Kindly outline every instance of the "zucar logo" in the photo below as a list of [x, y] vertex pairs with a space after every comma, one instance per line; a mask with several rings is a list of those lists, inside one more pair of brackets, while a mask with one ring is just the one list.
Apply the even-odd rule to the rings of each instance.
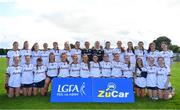
[[116, 84], [112, 82], [109, 82], [106, 89], [104, 90], [99, 90], [98, 92], [98, 96], [96, 97], [103, 98], [127, 98], [129, 94], [129, 92], [121, 92], [116, 90]]
[[75, 84], [70, 85], [66, 84], [62, 85], [58, 85], [57, 95], [60, 96], [77, 96], [81, 95], [82, 96], [86, 95], [84, 88], [85, 90], [85, 82], [84, 82], [79, 86]]

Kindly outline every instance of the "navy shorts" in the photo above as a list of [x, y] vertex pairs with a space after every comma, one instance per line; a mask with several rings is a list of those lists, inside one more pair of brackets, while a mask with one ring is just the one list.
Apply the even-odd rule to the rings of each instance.
[[50, 77], [52, 76], [47, 76], [52, 82], [52, 79], [57, 77], [58, 76]]
[[33, 83], [31, 84], [21, 84], [21, 87], [24, 88], [28, 88], [33, 87]]
[[153, 90], [157, 90], [159, 88], [155, 87], [147, 87], [147, 89]]
[[140, 87], [137, 85], [134, 86], [135, 88], [144, 89], [147, 87]]
[[45, 80], [41, 80], [43, 81], [33, 83], [33, 87], [39, 88], [43, 88], [45, 84]]

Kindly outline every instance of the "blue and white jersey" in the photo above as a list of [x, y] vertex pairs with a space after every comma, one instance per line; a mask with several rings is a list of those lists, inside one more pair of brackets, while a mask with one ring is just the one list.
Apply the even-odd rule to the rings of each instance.
[[124, 55], [125, 53], [121, 51], [122, 50], [118, 48], [114, 48], [112, 53], [114, 54], [118, 53], [120, 57], [120, 61], [123, 62], [124, 62]]
[[152, 66], [148, 65], [147, 68], [147, 79], [146, 77], [147, 83], [147, 87], [157, 87], [157, 66], [153, 65]]
[[102, 76], [100, 70], [100, 64], [98, 62], [96, 63], [92, 61], [90, 63], [90, 76], [93, 77], [101, 77]]
[[47, 70], [46, 66], [42, 65], [43, 66], [35, 66], [33, 72], [34, 70], [34, 83], [36, 83], [46, 79], [46, 74]]
[[51, 49], [50, 52], [51, 54], [51, 52], [54, 53], [55, 57], [55, 61], [58, 63], [61, 61], [60, 56], [60, 50]]
[[31, 55], [31, 50], [29, 49], [22, 49], [24, 50], [20, 50], [19, 54], [20, 54], [21, 63], [19, 64], [24, 65], [25, 63], [25, 56], [29, 55], [30, 57]]
[[60, 51], [60, 54], [65, 53], [66, 53], [67, 57], [67, 61], [68, 59], [69, 63], [72, 63], [72, 60], [71, 51], [63, 49], [63, 50]]
[[15, 57], [19, 57], [20, 55], [18, 50], [14, 51], [15, 50], [9, 50], [7, 53], [7, 58], [9, 59], [8, 66], [12, 66], [14, 64], [13, 61], [14, 56]]
[[50, 51], [49, 50], [45, 51], [43, 49], [40, 53], [40, 55], [43, 61], [43, 65], [47, 65], [49, 62], [49, 57]]
[[110, 77], [112, 72], [112, 63], [108, 61], [109, 62], [103, 61], [101, 61], [100, 64], [101, 69], [101, 73], [103, 77]]
[[80, 73], [80, 77], [84, 78], [88, 78], [90, 76], [90, 72], [89, 67], [87, 63], [82, 62], [80, 67], [81, 67]]
[[81, 66], [78, 62], [77, 64], [73, 63], [70, 65], [70, 76], [73, 77], [79, 77], [80, 75]]
[[130, 58], [130, 60], [131, 64], [135, 65], [136, 61], [136, 59], [135, 52], [134, 54], [132, 50], [128, 50], [130, 51], [125, 51], [125, 55], [129, 56]]
[[130, 67], [127, 66], [129, 65], [124, 63], [122, 69], [123, 73], [123, 77], [128, 78], [133, 78], [133, 73], [135, 72], [135, 68], [134, 65], [130, 64]]
[[31, 54], [32, 58], [31, 56], [31, 62], [34, 66], [37, 65], [37, 59], [41, 57], [41, 51], [39, 50], [37, 51], [32, 51]]
[[159, 54], [159, 56], [164, 58], [165, 64], [166, 65], [169, 67], [171, 66], [171, 61], [173, 57], [173, 53], [170, 49], [169, 51], [161, 51]]
[[142, 77], [141, 78], [141, 73], [142, 71], [147, 72], [147, 71], [146, 67], [142, 67], [141, 70], [138, 68], [137, 67], [135, 73], [137, 77], [135, 79], [135, 83], [138, 87], [145, 88], [147, 86], [146, 83], [146, 78]]
[[[168, 78], [170, 74], [170, 70], [168, 66], [164, 66], [166, 67], [158, 67], [157, 70], [157, 87], [160, 89], [165, 89], [166, 88], [165, 85]], [[169, 87], [171, 87], [171, 83], [169, 81], [168, 86]]]
[[51, 63], [48, 63], [47, 66], [47, 76], [52, 77], [56, 77], [58, 74], [59, 64], [55, 62]]
[[59, 72], [58, 77], [69, 77], [70, 75], [70, 64], [67, 62], [60, 62], [59, 65]]
[[123, 76], [122, 71], [123, 63], [119, 61], [112, 61], [112, 70], [111, 77], [122, 77]]
[[71, 55], [72, 55], [76, 54], [78, 57], [78, 61], [80, 64], [82, 60], [81, 59], [81, 54], [82, 56], [81, 51], [80, 49], [71, 49]]
[[108, 55], [109, 57], [109, 61], [113, 61], [113, 48], [108, 49], [104, 48], [104, 53]]
[[7, 72], [6, 72], [9, 76], [8, 85], [9, 87], [13, 87], [17, 88], [21, 86], [21, 81], [22, 67], [20, 66], [14, 67], [16, 66], [10, 66], [7, 68]]
[[137, 49], [135, 51], [136, 58], [141, 58], [143, 62], [143, 65], [147, 65], [146, 59], [147, 51], [148, 50], [143, 50]]
[[33, 71], [34, 67], [33, 64], [26, 64], [22, 65], [22, 73], [21, 80], [21, 84], [32, 84], [33, 82]]
[[147, 58], [151, 57], [154, 58], [154, 64], [157, 65], [158, 65], [157, 60], [159, 56], [159, 51], [157, 50], [152, 52], [151, 50], [148, 54], [147, 52]]

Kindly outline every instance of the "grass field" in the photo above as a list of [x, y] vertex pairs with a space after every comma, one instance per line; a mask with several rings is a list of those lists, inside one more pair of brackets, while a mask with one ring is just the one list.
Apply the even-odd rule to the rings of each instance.
[[175, 62], [173, 65], [172, 72], [171, 81], [176, 93], [175, 97], [171, 100], [167, 101], [161, 100], [156, 101], [152, 101], [147, 98], [142, 99], [138, 98], [136, 98], [135, 103], [131, 104], [127, 104], [107, 103], [50, 103], [50, 93], [47, 94], [49, 95], [45, 97], [39, 96], [41, 95], [37, 96], [27, 97], [21, 96], [17, 98], [13, 98], [11, 99], [7, 97], [4, 88], [4, 77], [6, 69], [6, 62], [4, 58], [0, 58], [0, 109], [9, 109], [13, 108], [18, 109], [22, 108], [25, 109], [67, 109], [118, 109], [122, 108], [127, 109], [147, 109], [145, 108], [152, 109], [180, 109], [180, 67], [180, 63]]

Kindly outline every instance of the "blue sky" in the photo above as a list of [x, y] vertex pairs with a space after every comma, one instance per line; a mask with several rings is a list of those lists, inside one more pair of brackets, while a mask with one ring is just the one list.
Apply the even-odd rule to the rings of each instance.
[[52, 41], [58, 41], [61, 48], [66, 40], [73, 44], [77, 40], [83, 42], [89, 40], [93, 46], [93, 41], [100, 40], [102, 44], [108, 40], [112, 42], [114, 48], [115, 47], [116, 41], [121, 40], [125, 46], [128, 41], [133, 41], [135, 46], [139, 40], [144, 41], [146, 48], [148, 44], [159, 36], [165, 35], [171, 39], [173, 44], [179, 44], [180, 42], [178, 38], [180, 34], [180, 21], [179, 23], [180, 17], [179, 13], [180, 11], [180, 0], [0, 0], [0, 48], [11, 48], [13, 40], [19, 41], [21, 49], [23, 41], [28, 40], [32, 46], [33, 42], [38, 42], [41, 46], [45, 42], [49, 43], [49, 46], [52, 47]]

